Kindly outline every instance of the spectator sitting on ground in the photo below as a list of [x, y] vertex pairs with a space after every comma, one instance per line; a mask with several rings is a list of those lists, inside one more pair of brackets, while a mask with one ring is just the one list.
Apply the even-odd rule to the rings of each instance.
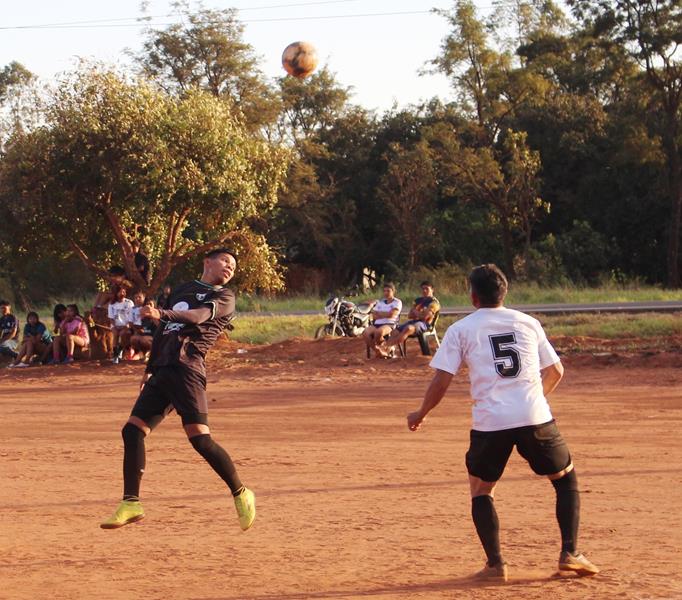
[[11, 357], [14, 360], [17, 356], [17, 351], [19, 332], [19, 322], [17, 318], [11, 311], [11, 303], [6, 300], [0, 300], [0, 354]]
[[125, 347], [129, 340], [129, 329], [128, 324], [132, 317], [133, 301], [127, 298], [127, 289], [123, 286], [119, 286], [114, 289], [115, 298], [113, 302], [108, 305], [108, 316], [110, 320], [113, 335], [114, 352], [113, 363], [118, 364], [122, 358]]
[[139, 240], [135, 239], [131, 243], [132, 248], [135, 253], [134, 258], [135, 267], [138, 271], [147, 285], [149, 284], [149, 274], [150, 266], [148, 257], [141, 251], [141, 244]]
[[408, 321], [397, 327], [379, 350], [381, 356], [388, 357], [390, 348], [401, 344], [411, 335], [421, 332], [426, 331], [436, 315], [440, 310], [440, 303], [433, 295], [434, 289], [433, 284], [429, 281], [424, 281], [420, 284], [422, 296], [416, 299], [408, 315]]
[[62, 349], [66, 350], [66, 357], [63, 362], [67, 364], [74, 362], [74, 352], [76, 347], [83, 349], [88, 348], [90, 340], [88, 330], [85, 322], [80, 315], [77, 304], [68, 304], [66, 308], [65, 318], [60, 326], [59, 332], [59, 336], [54, 339], [53, 348], [53, 363], [59, 363]]
[[383, 285], [383, 298], [377, 301], [373, 309], [373, 324], [366, 328], [363, 335], [367, 347], [374, 350], [376, 357], [382, 357], [379, 346], [383, 341], [384, 337], [389, 335], [398, 324], [400, 313], [402, 309], [402, 301], [395, 297], [395, 284], [388, 282]]
[[[133, 334], [130, 341], [131, 347], [137, 354], [141, 354], [145, 362], [147, 361], [149, 352], [151, 351], [153, 337], [157, 327], [157, 322], [149, 317], [139, 318], [139, 309], [136, 309], [139, 325], [134, 318], [132, 326]], [[148, 299], [144, 301], [144, 306], [155, 307], [154, 300]]]
[[126, 277], [125, 270], [117, 264], [109, 268], [107, 277], [108, 287], [106, 290], [97, 293], [91, 312], [95, 313], [115, 301], [115, 290], [120, 287], [125, 287], [127, 291], [132, 289], [133, 285]]
[[47, 351], [52, 340], [51, 334], [47, 327], [39, 320], [39, 316], [36, 312], [32, 311], [27, 314], [26, 321], [23, 332], [23, 339], [17, 351], [17, 356], [14, 362], [8, 367], [29, 367], [32, 359], [36, 355], [44, 356]]
[[53, 312], [53, 325], [51, 331], [51, 339], [41, 357], [41, 362], [44, 364], [51, 362], [51, 358], [53, 355], [53, 348], [56, 338], [59, 335], [60, 327], [65, 318], [66, 312], [66, 305], [59, 303], [55, 305]]
[[172, 289], [169, 284], [165, 284], [163, 287], [162, 293], [159, 295], [156, 302], [157, 308], [161, 309], [165, 309], [170, 308], [166, 305], [170, 296]]

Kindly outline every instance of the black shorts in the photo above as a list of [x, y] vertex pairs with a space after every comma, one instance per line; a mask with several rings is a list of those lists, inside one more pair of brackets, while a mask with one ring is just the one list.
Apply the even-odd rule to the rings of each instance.
[[470, 431], [470, 446], [466, 456], [466, 464], [468, 473], [487, 482], [497, 482], [501, 477], [514, 446], [522, 457], [527, 461], [534, 472], [539, 475], [550, 475], [559, 472], [568, 467], [571, 462], [569, 450], [558, 429], [554, 420], [543, 424], [496, 431], [485, 432], [474, 430]]
[[156, 425], [168, 414], [175, 409], [181, 417], [183, 425], [190, 424], [207, 424], [208, 403], [206, 397], [206, 379], [201, 374], [182, 367], [160, 367], [155, 372], [142, 390], [131, 412], [131, 416], [138, 417], [144, 421], [152, 428]]

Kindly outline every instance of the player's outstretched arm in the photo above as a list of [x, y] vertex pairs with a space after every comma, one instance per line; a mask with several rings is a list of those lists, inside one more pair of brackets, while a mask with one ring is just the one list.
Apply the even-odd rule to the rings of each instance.
[[561, 362], [557, 362], [545, 368], [540, 370], [543, 388], [543, 392], [545, 396], [549, 395], [557, 387], [563, 376], [564, 372], [564, 368]]
[[408, 427], [411, 431], [417, 431], [430, 411], [438, 405], [444, 396], [451, 382], [453, 376], [451, 373], [438, 369], [437, 370], [425, 394], [425, 397], [419, 410], [409, 413], [407, 417]]

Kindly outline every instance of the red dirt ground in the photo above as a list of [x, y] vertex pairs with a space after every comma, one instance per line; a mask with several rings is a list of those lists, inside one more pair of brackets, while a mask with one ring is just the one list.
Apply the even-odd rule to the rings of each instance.
[[174, 414], [148, 440], [143, 495], [147, 519], [117, 531], [102, 531], [97, 524], [114, 509], [121, 492], [121, 427], [131, 407], [142, 372], [142, 365], [80, 364], [0, 373], [0, 407], [4, 422], [0, 439], [0, 599], [151, 599], [236, 600], [472, 598], [477, 599], [682, 599], [682, 519], [679, 502], [682, 479], [682, 353], [568, 355], [566, 378], [551, 399], [552, 409], [573, 452], [582, 491], [581, 549], [604, 570], [596, 578], [553, 578], [558, 551], [558, 531], [554, 519], [554, 492], [549, 482], [533, 475], [517, 454], [513, 456], [496, 494], [505, 556], [510, 565], [511, 581], [505, 585], [482, 585], [469, 578], [485, 561], [469, 516], [470, 508], [463, 457], [468, 442], [469, 406], [466, 377], [459, 375], [446, 398], [417, 434], [407, 431], [404, 415], [417, 406], [432, 373], [413, 346], [408, 360], [366, 361], [360, 341], [345, 340], [293, 341], [269, 347], [249, 347], [226, 342], [214, 351], [209, 362], [210, 421], [214, 438], [223, 443], [235, 459], [243, 480], [257, 493], [258, 517], [252, 531], [240, 532], [226, 487], [188, 444]]

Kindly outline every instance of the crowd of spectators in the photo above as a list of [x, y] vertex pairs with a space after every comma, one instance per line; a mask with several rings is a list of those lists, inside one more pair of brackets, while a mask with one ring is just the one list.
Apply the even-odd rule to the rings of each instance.
[[[82, 316], [77, 304], [58, 304], [54, 307], [51, 326], [45, 325], [36, 311], [29, 311], [22, 330], [17, 316], [13, 313], [11, 303], [6, 300], [0, 300], [0, 356], [10, 357], [9, 368], [20, 368], [40, 364], [69, 364], [80, 356], [89, 356], [94, 339], [110, 336], [113, 341], [112, 361], [117, 364], [123, 360], [147, 360], [157, 323], [148, 318], [140, 318], [140, 308], [144, 306], [166, 307], [172, 288], [166, 284], [157, 300], [147, 297], [142, 290], [136, 290], [134, 285], [126, 276], [125, 270], [119, 266], [112, 266], [107, 272], [107, 288], [98, 292], [90, 309]], [[145, 282], [149, 284], [149, 261], [141, 251], [139, 242], [133, 240], [132, 245], [135, 252], [135, 265]]]

